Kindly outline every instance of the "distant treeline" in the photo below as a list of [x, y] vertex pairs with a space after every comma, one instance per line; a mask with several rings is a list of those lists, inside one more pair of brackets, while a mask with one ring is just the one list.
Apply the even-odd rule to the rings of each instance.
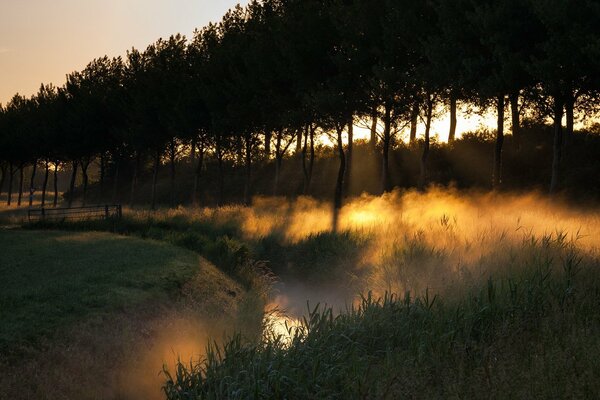
[[[432, 165], [431, 125], [437, 111], [443, 108], [450, 115], [448, 152], [455, 148], [458, 103], [496, 110], [499, 119], [492, 150], [483, 145], [480, 150], [493, 153], [491, 168], [483, 168], [493, 189], [503, 186], [504, 117], [511, 119], [511, 153], [521, 160], [535, 159], [538, 147], [530, 146], [521, 120], [554, 121], [548, 158], [536, 159], [536, 171], [545, 171], [551, 192], [569, 188], [573, 180], [565, 171], [565, 153], [572, 159], [568, 166], [599, 157], [584, 144], [573, 144], [575, 118], [597, 114], [600, 83], [600, 3], [593, 0], [430, 0], [262, 0], [229, 11], [220, 22], [196, 31], [191, 42], [179, 34], [152, 44], [143, 52], [132, 48], [125, 57], [93, 59], [83, 71], [70, 74], [64, 87], [42, 85], [38, 93], [30, 98], [17, 95], [0, 111], [0, 190], [7, 186], [9, 203], [16, 182], [20, 199], [25, 180], [34, 183], [39, 169], [43, 169], [42, 192], [46, 192], [51, 175], [66, 169], [71, 171], [68, 200], [72, 202], [79, 171], [82, 175], [80, 192], [84, 203], [88, 195], [90, 164], [99, 164], [98, 186], [106, 193], [121, 193], [126, 178], [130, 201], [136, 202], [140, 179], [152, 182], [148, 201], [156, 207], [159, 172], [168, 169], [170, 205], [180, 202], [181, 181], [176, 180], [177, 165], [184, 159], [192, 164], [194, 173], [189, 180], [189, 201], [198, 203], [207, 189], [215, 193], [218, 204], [226, 200], [225, 189], [231, 168], [243, 171], [243, 184], [239, 185], [240, 198], [249, 203], [257, 190], [253, 173], [266, 165], [273, 165], [272, 194], [287, 194], [281, 190], [283, 161], [296, 153], [296, 193], [311, 194], [316, 161], [316, 138], [327, 134], [335, 146], [336, 167], [334, 205], [339, 208], [356, 172], [373, 171], [369, 181], [378, 183], [376, 191], [387, 192], [397, 185], [425, 187], [431, 182], [463, 181], [464, 174]], [[355, 160], [353, 126], [360, 121], [372, 127], [368, 148], [378, 167], [362, 170]], [[390, 161], [390, 155], [402, 153], [401, 148], [411, 149], [413, 174], [406, 174], [407, 162]], [[214, 165], [217, 176], [210, 189], [203, 179], [207, 163]], [[410, 144], [405, 147], [398, 134], [410, 127]], [[417, 126], [421, 121], [425, 127], [424, 139], [417, 142]], [[597, 163], [591, 162], [586, 177], [598, 172]], [[470, 167], [482, 172], [482, 166], [474, 160]]]

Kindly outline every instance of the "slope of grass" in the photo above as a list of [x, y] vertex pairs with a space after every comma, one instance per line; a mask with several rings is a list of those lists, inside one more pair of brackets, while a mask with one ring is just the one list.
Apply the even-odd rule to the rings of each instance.
[[[164, 377], [159, 374], [164, 364], [173, 365], [177, 356], [187, 359], [199, 356], [208, 337], [220, 337], [229, 326], [251, 324], [260, 336], [260, 318], [262, 309], [252, 309], [257, 299], [209, 262], [188, 250], [163, 242], [96, 232], [81, 232], [0, 230], [0, 381], [0, 399], [79, 399], [160, 400]], [[256, 322], [247, 314], [258, 315]]]
[[299, 227], [299, 231], [292, 234], [286, 232], [288, 221], [278, 199], [265, 206], [253, 208], [234, 206], [198, 209], [184, 208], [150, 211], [124, 208], [122, 220], [95, 220], [59, 222], [49, 221], [22, 225], [28, 229], [56, 229], [68, 231], [106, 231], [165, 242], [194, 251], [206, 258], [224, 271], [237, 278], [248, 288], [260, 289], [263, 285], [258, 281], [262, 276], [249, 275], [238, 269], [258, 260], [267, 262], [270, 269], [284, 280], [302, 280], [315, 284], [327, 284], [353, 273], [353, 269], [371, 236], [363, 232], [347, 230], [337, 233], [328, 232], [329, 220], [328, 211], [319, 216], [320, 222], [315, 232]]
[[197, 273], [199, 264], [198, 256], [191, 252], [160, 242], [148, 241], [103, 233], [77, 233], [0, 230], [0, 325], [0, 353], [18, 352], [20, 347], [34, 344], [38, 338], [52, 336], [57, 330], [90, 316], [118, 311], [149, 301], [166, 301], [179, 294], [179, 289]]

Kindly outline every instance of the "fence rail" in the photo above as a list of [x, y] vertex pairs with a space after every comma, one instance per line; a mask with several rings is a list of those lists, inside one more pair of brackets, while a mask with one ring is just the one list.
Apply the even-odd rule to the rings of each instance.
[[29, 222], [46, 221], [64, 221], [68, 220], [75, 221], [105, 219], [122, 219], [122, 209], [121, 205], [96, 205], [94, 206], [89, 206], [66, 208], [33, 208], [28, 210], [28, 218]]

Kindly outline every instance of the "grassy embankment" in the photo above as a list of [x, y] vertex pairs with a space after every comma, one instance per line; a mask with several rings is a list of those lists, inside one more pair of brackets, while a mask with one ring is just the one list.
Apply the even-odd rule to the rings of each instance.
[[0, 241], [3, 255], [0, 264], [0, 289], [2, 304], [0, 308], [0, 318], [3, 322], [0, 329], [0, 351], [4, 353], [18, 351], [20, 347], [33, 343], [36, 337], [48, 336], [64, 325], [72, 323], [86, 316], [107, 313], [127, 307], [132, 307], [148, 301], [165, 301], [176, 295], [179, 288], [193, 277], [198, 268], [198, 259], [194, 254], [165, 244], [148, 242], [102, 233], [79, 233], [16, 231], [0, 231]]
[[215, 335], [222, 332], [214, 321], [229, 319], [232, 324], [239, 320], [236, 315], [245, 298], [245, 290], [197, 254], [166, 243], [99, 232], [79, 232], [0, 230], [0, 363], [2, 392], [0, 398], [72, 399], [115, 398], [160, 398], [160, 387], [164, 379], [158, 376], [164, 362], [173, 362], [178, 352], [184, 358], [202, 352], [202, 345], [192, 346], [193, 341], [203, 342], [212, 328]]

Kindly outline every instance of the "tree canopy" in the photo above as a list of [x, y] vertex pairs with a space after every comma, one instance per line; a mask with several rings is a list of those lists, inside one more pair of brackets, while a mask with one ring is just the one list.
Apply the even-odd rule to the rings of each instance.
[[[124, 58], [99, 57], [81, 71], [69, 74], [63, 88], [44, 84], [31, 99], [16, 94], [0, 111], [0, 160], [3, 181], [25, 167], [42, 162], [73, 165], [73, 183], [78, 167], [82, 170], [85, 196], [89, 164], [99, 159], [102, 182], [108, 173], [117, 181], [120, 169], [133, 166], [132, 200], [138, 176], [146, 163], [151, 163], [155, 182], [160, 166], [168, 162], [174, 192], [176, 162], [186, 154], [197, 164], [193, 196], [195, 200], [206, 154], [216, 159], [221, 171], [219, 186], [223, 187], [223, 164], [241, 164], [246, 170], [244, 196], [247, 203], [252, 199], [252, 171], [257, 161], [275, 159], [274, 181], [277, 194], [283, 157], [294, 149], [303, 160], [306, 189], [313, 169], [306, 164], [316, 131], [330, 134], [340, 160], [335, 202], [340, 207], [345, 180], [352, 169], [352, 125], [360, 119], [373, 121], [373, 149], [379, 152], [382, 168], [378, 170], [382, 191], [392, 190], [388, 152], [399, 140], [397, 133], [420, 117], [427, 127], [422, 147], [420, 187], [426, 187], [431, 119], [440, 106], [448, 105], [451, 114], [450, 141], [455, 137], [457, 101], [496, 109], [498, 117], [492, 179], [494, 188], [502, 185], [502, 156], [504, 141], [504, 111], [510, 106], [514, 141], [519, 147], [521, 118], [525, 107], [554, 120], [554, 146], [551, 191], [561, 189], [562, 159], [573, 132], [574, 114], [591, 115], [597, 111], [600, 82], [600, 6], [596, 1], [470, 0], [435, 0], [427, 2], [388, 0], [252, 0], [246, 7], [238, 6], [230, 10], [220, 22], [197, 30], [191, 39], [178, 34], [151, 44], [144, 50], [130, 49]], [[568, 121], [563, 129], [563, 115]]]

